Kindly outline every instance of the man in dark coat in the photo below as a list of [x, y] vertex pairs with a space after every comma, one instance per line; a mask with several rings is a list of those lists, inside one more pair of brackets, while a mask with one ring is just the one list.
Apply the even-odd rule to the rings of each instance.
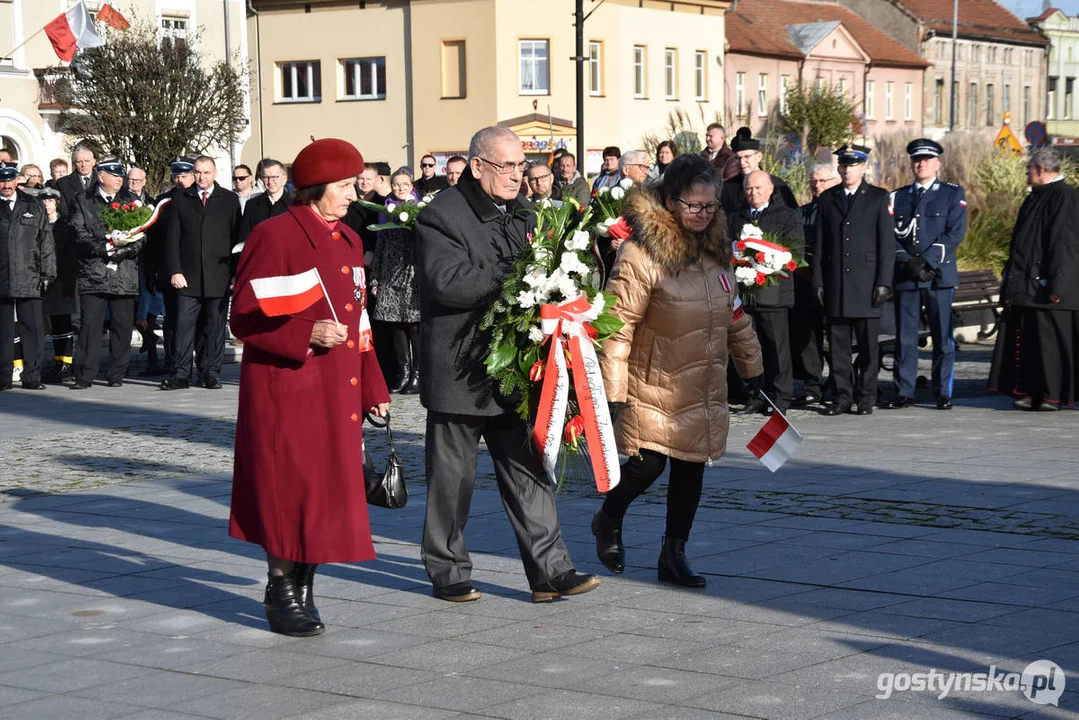
[[[720, 203], [725, 212], [729, 216], [737, 213], [746, 206], [746, 201], [744, 188], [745, 178], [749, 173], [760, 170], [763, 156], [759, 139], [739, 135], [731, 144], [739, 164], [740, 174], [724, 182], [720, 194]], [[788, 185], [780, 177], [769, 175], [774, 189], [772, 203], [782, 204], [795, 209], [799, 207], [796, 198]]]
[[[793, 400], [793, 379], [788, 312], [795, 302], [794, 278], [781, 278], [776, 285], [758, 287], [753, 292], [744, 294], [746, 312], [750, 313], [761, 347], [764, 369], [760, 389], [785, 414]], [[757, 226], [767, 241], [787, 247], [795, 258], [804, 255], [804, 239], [801, 215], [798, 210], [772, 203], [774, 188], [766, 171], [755, 171], [747, 176], [745, 184], [747, 206], [728, 219], [731, 241], [739, 241], [747, 224]], [[770, 415], [773, 407], [759, 394], [750, 398], [742, 412], [748, 414], [762, 412]]]
[[[833, 404], [823, 411], [826, 416], [849, 412], [856, 402], [856, 414], [871, 415], [876, 400], [879, 348], [878, 339], [882, 306], [889, 298], [894, 266], [894, 226], [889, 210], [889, 192], [864, 181], [869, 149], [862, 146], [844, 146], [836, 151], [842, 184], [822, 193], [814, 249], [813, 287], [829, 321], [830, 367], [837, 391]], [[852, 336], [858, 341], [857, 375], [852, 360]]]
[[94, 171], [96, 164], [94, 152], [84, 146], [80, 145], [75, 148], [72, 157], [75, 168], [73, 172], [57, 181], [56, 185], [61, 194], [61, 201], [60, 212], [62, 217], [69, 220], [78, 204], [78, 198], [97, 185], [97, 175]]
[[707, 126], [705, 139], [706, 147], [701, 152], [702, 157], [710, 161], [723, 182], [733, 179], [742, 173], [740, 163], [733, 149], [727, 145], [725, 138], [725, 127], [719, 123], [713, 123]]
[[436, 159], [433, 155], [427, 154], [422, 157], [420, 161], [420, 173], [414, 183], [414, 188], [421, 199], [428, 194], [432, 194], [444, 189], [449, 186], [447, 179], [444, 175], [436, 175], [436, 169], [437, 163]]
[[44, 325], [42, 309], [42, 292], [57, 277], [53, 239], [47, 214], [43, 205], [38, 199], [17, 189], [18, 168], [12, 163], [0, 163], [0, 390], [12, 389], [16, 315], [23, 360], [21, 382], [24, 389], [44, 389], [41, 373], [44, 356]]
[[1075, 354], [1079, 349], [1079, 193], [1065, 182], [1061, 170], [1061, 155], [1054, 147], [1031, 151], [1027, 169], [1031, 192], [1020, 208], [1002, 281], [1001, 301], [1005, 308], [1004, 319], [996, 344], [989, 382], [990, 390], [1013, 395], [1015, 409], [1055, 411], [1078, 400], [1079, 366]]
[[932, 337], [932, 385], [937, 409], [951, 410], [955, 350], [952, 300], [958, 280], [956, 251], [965, 234], [967, 221], [965, 194], [960, 186], [938, 180], [943, 147], [932, 139], [922, 138], [908, 144], [907, 151], [910, 156], [915, 182], [891, 193], [891, 202], [896, 230], [894, 304], [896, 323], [896, 352], [894, 372], [898, 395], [883, 406], [888, 409], [899, 409], [913, 405], [917, 377], [919, 332], [923, 305]]
[[819, 198], [822, 193], [840, 182], [835, 170], [829, 163], [815, 166], [810, 176], [810, 186], [814, 199], [800, 208], [806, 242], [805, 266], [794, 271], [795, 305], [789, 312], [793, 370], [796, 378], [803, 380], [803, 393], [793, 401], [792, 406], [801, 407], [819, 402], [822, 398], [824, 317], [822, 308], [812, 287], [812, 276], [815, 260], [812, 254], [813, 241], [816, 235], [819, 212]]
[[215, 181], [217, 166], [211, 157], [201, 156], [195, 160], [195, 185], [174, 196], [166, 234], [166, 258], [171, 285], [177, 292], [173, 374], [160, 385], [164, 391], [189, 388], [199, 318], [205, 323], [204, 338], [205, 357], [201, 358], [199, 384], [206, 389], [221, 389], [219, 375], [224, 353], [228, 292], [231, 279], [230, 262], [233, 247], [237, 242], [240, 220], [239, 202], [235, 193], [220, 187]]
[[125, 173], [122, 163], [114, 156], [106, 156], [97, 166], [97, 181], [78, 197], [71, 220], [79, 251], [80, 261], [78, 286], [80, 297], [81, 321], [73, 373], [75, 381], [74, 390], [90, 389], [100, 364], [101, 338], [106, 310], [110, 317], [109, 355], [106, 375], [108, 387], [121, 387], [130, 361], [131, 336], [134, 324], [135, 298], [139, 289], [137, 258], [146, 238], [118, 246], [109, 237], [109, 230], [100, 217], [101, 210], [108, 205], [116, 208], [135, 201], [134, 196], [122, 189]]
[[469, 164], [457, 185], [439, 193], [417, 218], [416, 269], [422, 287], [420, 345], [424, 372], [420, 384], [421, 402], [428, 411], [426, 434], [427, 507], [421, 554], [437, 598], [458, 602], [477, 600], [481, 594], [470, 583], [472, 565], [464, 538], [475, 477], [478, 442], [483, 437], [493, 460], [499, 490], [516, 536], [534, 603], [594, 590], [600, 578], [576, 573], [562, 538], [553, 488], [545, 475], [526, 423], [500, 403], [484, 364], [491, 335], [477, 328], [488, 307], [500, 294], [503, 283], [535, 222], [531, 204], [518, 196], [525, 162], [520, 139], [506, 127], [494, 126], [478, 131], [470, 143]]
[[279, 161], [271, 159], [264, 159], [261, 164], [265, 191], [249, 199], [243, 209], [239, 232], [239, 245], [233, 251], [239, 253], [254, 227], [263, 221], [286, 212], [292, 203], [293, 193], [289, 192], [285, 184], [288, 178], [285, 166]]

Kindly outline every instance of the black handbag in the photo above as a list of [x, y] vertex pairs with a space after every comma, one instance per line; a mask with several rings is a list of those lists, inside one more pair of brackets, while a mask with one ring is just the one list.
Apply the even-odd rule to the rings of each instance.
[[363, 449], [363, 463], [367, 504], [391, 509], [404, 508], [407, 502], [408, 494], [404, 474], [404, 465], [395, 448], [390, 427], [390, 417], [388, 413], [382, 422], [369, 413], [364, 417], [373, 427], [386, 429], [390, 451], [385, 470], [380, 472], [376, 469], [373, 458], [364, 442]]

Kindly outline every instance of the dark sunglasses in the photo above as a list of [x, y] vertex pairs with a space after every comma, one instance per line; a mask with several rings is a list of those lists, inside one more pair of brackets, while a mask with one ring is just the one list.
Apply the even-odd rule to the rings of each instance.
[[248, 179], [252, 176], [233, 176], [232, 178], [233, 182], [236, 182]]
[[424, 168], [434, 168], [436, 164], [432, 163], [421, 163], [421, 167]]

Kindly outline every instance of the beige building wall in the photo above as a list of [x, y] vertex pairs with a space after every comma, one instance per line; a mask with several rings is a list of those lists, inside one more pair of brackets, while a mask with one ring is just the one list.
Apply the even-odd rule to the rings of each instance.
[[[32, 162], [41, 166], [47, 173], [49, 161], [56, 157], [68, 157], [76, 138], [69, 138], [55, 131], [56, 112], [40, 106], [41, 88], [35, 70], [61, 65], [45, 34], [41, 33], [31, 39], [8, 60], [0, 64], [0, 133], [19, 151], [20, 163]], [[248, 55], [244, 0], [113, 0], [111, 5], [131, 21], [140, 18], [151, 21], [160, 28], [164, 19], [184, 23], [189, 32], [200, 31], [198, 48], [211, 59], [224, 59], [228, 53], [239, 63]], [[0, 54], [8, 54], [12, 48], [22, 43], [74, 3], [67, 0], [10, 0], [0, 3]], [[227, 148], [218, 148], [214, 153], [225, 170], [231, 167]], [[229, 13], [230, 34], [227, 46], [225, 35], [225, 8]], [[102, 4], [100, 0], [87, 0], [86, 5], [94, 13]], [[241, 146], [250, 131], [245, 129], [237, 136], [237, 149]], [[104, 29], [105, 40], [118, 30]]]

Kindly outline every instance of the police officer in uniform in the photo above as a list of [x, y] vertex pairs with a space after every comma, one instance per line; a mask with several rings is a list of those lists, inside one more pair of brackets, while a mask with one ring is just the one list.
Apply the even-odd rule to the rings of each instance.
[[895, 289], [894, 306], [897, 326], [895, 377], [898, 395], [883, 407], [897, 409], [913, 406], [918, 364], [918, 344], [921, 309], [925, 308], [932, 339], [932, 389], [937, 399], [936, 408], [942, 410], [951, 410], [955, 345], [952, 300], [958, 279], [955, 252], [965, 234], [967, 219], [965, 194], [960, 186], [938, 180], [943, 147], [933, 140], [922, 138], [908, 144], [907, 151], [910, 156], [915, 182], [891, 193], [895, 224]]
[[[837, 149], [841, 183], [821, 194], [814, 250], [813, 287], [829, 322], [830, 364], [836, 395], [833, 403], [821, 412], [827, 416], [853, 412], [859, 415], [871, 415], [876, 399], [879, 351], [878, 340], [882, 305], [889, 299], [893, 275], [894, 226], [889, 211], [889, 193], [882, 188], [871, 185], [863, 179], [870, 149], [856, 144]], [[852, 359], [852, 336], [856, 339], [858, 349], [857, 374]]]

